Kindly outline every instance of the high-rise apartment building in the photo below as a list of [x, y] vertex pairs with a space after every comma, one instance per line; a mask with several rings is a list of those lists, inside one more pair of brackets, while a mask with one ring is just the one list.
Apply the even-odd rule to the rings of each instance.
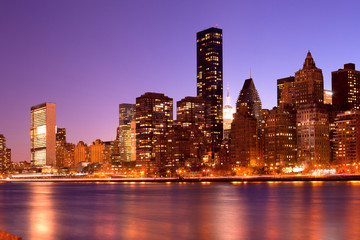
[[342, 112], [337, 115], [333, 124], [333, 160], [335, 164], [345, 166], [356, 164], [360, 163], [360, 111], [356, 110], [351, 110], [349, 111]]
[[205, 153], [211, 151], [211, 144], [210, 120], [207, 118], [209, 109], [207, 102], [201, 98], [197, 97], [185, 97], [185, 98], [177, 102], [177, 123], [172, 129], [170, 136], [172, 144], [173, 158], [177, 163], [184, 164], [185, 160], [192, 163], [200, 161]]
[[136, 125], [136, 156], [137, 166], [142, 168], [144, 171], [151, 172], [156, 167], [160, 168], [162, 166], [168, 161], [168, 154], [167, 150], [168, 146], [168, 133], [173, 121], [173, 100], [163, 94], [147, 92], [136, 99], [136, 111], [135, 115]]
[[88, 161], [90, 160], [90, 155], [88, 146], [82, 141], [81, 141], [75, 146], [74, 153], [74, 163], [75, 165], [79, 163], [79, 162]]
[[269, 113], [266, 119], [264, 126], [264, 158], [265, 168], [270, 171], [277, 171], [284, 167], [293, 167], [296, 163], [297, 146], [296, 125], [296, 116], [295, 112], [292, 108], [288, 108], [274, 107]]
[[219, 149], [223, 136], [223, 61], [222, 38], [222, 29], [212, 27], [197, 33], [197, 96], [202, 98], [208, 102], [210, 107], [209, 116], [207, 116], [211, 122], [210, 132], [211, 130], [212, 146], [213, 150], [217, 151]]
[[333, 92], [330, 90], [324, 90], [324, 104], [332, 105], [332, 100]]
[[44, 103], [31, 107], [31, 127], [30, 131], [31, 143], [30, 145], [31, 149], [31, 162], [33, 166], [46, 166], [44, 165], [52, 166], [56, 166], [56, 103]]
[[332, 72], [332, 85], [333, 99], [332, 99], [335, 110], [344, 111], [353, 109], [358, 110], [360, 109], [360, 71], [355, 70], [355, 64], [351, 63], [347, 63], [349, 64], [344, 64], [344, 69], [340, 69], [337, 71]]
[[7, 148], [6, 145], [6, 140], [3, 134], [0, 134], [0, 173], [4, 172], [10, 169], [11, 165], [11, 149]]

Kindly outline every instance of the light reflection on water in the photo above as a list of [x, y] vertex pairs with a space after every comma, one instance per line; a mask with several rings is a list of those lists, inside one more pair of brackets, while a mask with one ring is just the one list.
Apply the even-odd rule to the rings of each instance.
[[24, 240], [31, 239], [157, 239], [274, 239], [347, 239], [354, 240], [359, 238], [360, 232], [358, 226], [360, 222], [360, 181], [350, 182], [305, 182], [283, 183], [276, 182], [268, 183], [213, 183], [209, 184], [145, 183], [132, 184], [56, 183], [18, 183], [0, 184], [0, 229], [22, 236]]

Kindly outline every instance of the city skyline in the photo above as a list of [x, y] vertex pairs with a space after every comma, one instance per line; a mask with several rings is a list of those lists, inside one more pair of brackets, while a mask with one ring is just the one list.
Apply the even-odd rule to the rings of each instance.
[[[7, 24], [1, 49], [4, 54], [0, 64], [3, 89], [1, 105], [3, 114], [0, 120], [0, 132], [7, 137], [7, 146], [13, 150], [13, 159], [17, 161], [30, 160], [29, 111], [30, 107], [43, 102], [53, 102], [57, 104], [57, 125], [67, 129], [69, 142], [77, 143], [80, 139], [89, 144], [96, 139], [114, 140], [116, 135], [118, 104], [127, 102], [134, 104], [137, 97], [146, 92], [161, 92], [177, 101], [187, 96], [196, 96], [196, 32], [218, 24], [224, 35], [224, 85], [229, 84], [233, 108], [245, 79], [249, 78], [250, 68], [264, 108], [270, 109], [276, 105], [276, 80], [293, 75], [300, 67], [307, 51], [310, 49], [319, 68], [323, 69], [325, 89], [331, 89], [331, 72], [342, 68], [345, 63], [359, 64], [359, 54], [356, 48], [356, 41], [351, 42], [350, 37], [337, 42], [350, 42], [350, 44], [337, 45], [326, 30], [328, 23], [324, 20], [321, 30], [316, 32], [317, 26], [309, 31], [318, 36], [311, 39], [311, 34], [299, 38], [306, 41], [295, 41], [296, 36], [286, 37], [286, 33], [295, 33], [296, 26], [304, 26], [299, 30], [308, 31], [311, 21], [304, 17], [297, 25], [280, 24], [280, 19], [270, 14], [279, 27], [269, 26], [268, 30], [262, 28], [261, 23], [269, 14], [265, 12], [267, 2], [255, 12], [254, 5], [238, 4], [235, 9], [242, 6], [254, 15], [245, 25], [240, 20], [233, 26], [229, 21], [234, 18], [235, 11], [230, 11], [229, 17], [224, 16], [226, 10], [230, 10], [230, 5], [221, 6], [221, 16], [201, 19], [201, 15], [194, 17], [198, 4], [194, 10], [188, 10], [192, 20], [197, 19], [196, 24], [192, 22], [177, 23], [172, 28], [166, 24], [151, 28], [149, 24], [160, 21], [161, 17], [146, 24], [143, 17], [130, 27], [131, 37], [125, 37], [125, 41], [116, 42], [122, 35], [116, 32], [117, 28], [129, 28], [112, 22], [117, 12], [108, 8], [118, 9], [123, 6], [119, 3], [103, 4], [98, 13], [102, 18], [98, 25], [91, 21], [93, 28], [89, 27], [85, 20], [91, 20], [90, 13], [95, 13], [96, 2], [90, 2], [82, 18], [78, 18], [78, 12], [85, 2], [75, 3], [72, 10], [68, 10], [65, 3], [57, 10], [53, 9], [58, 5], [41, 4], [40, 8], [54, 14], [51, 18], [43, 12], [33, 20], [26, 22], [36, 10], [34, 6], [20, 8], [9, 2], [3, 1], [5, 13], [0, 18]], [[318, 17], [320, 6], [330, 11], [326, 16], [330, 17], [335, 10], [352, 10], [342, 5], [337, 9], [332, 5], [317, 5], [313, 9], [306, 11], [309, 15]], [[131, 48], [124, 59], [114, 57], [110, 50], [120, 56], [124, 48], [118, 47], [125, 44]], [[160, 47], [156, 55], [147, 48], [160, 39]], [[336, 25], [344, 25], [340, 33], [335, 38], [344, 37], [351, 25], [346, 26], [339, 21]], [[294, 20], [301, 10], [301, 6], [286, 5], [278, 11], [300, 7], [295, 13]], [[172, 6], [165, 6], [162, 11], [167, 17], [172, 11]], [[71, 16], [67, 21], [61, 22], [64, 12]], [[27, 39], [29, 29], [39, 32]], [[14, 15], [19, 16], [19, 11], [23, 13], [21, 18], [15, 20]], [[268, 32], [272, 30], [280, 35], [276, 37]], [[90, 34], [97, 34], [94, 40], [89, 40]], [[249, 31], [241, 32], [236, 24]], [[77, 33], [75, 30], [81, 26], [86, 28]], [[75, 20], [75, 27], [70, 28], [71, 20]], [[185, 4], [179, 4], [179, 8], [186, 8]], [[166, 34], [171, 28], [173, 36]], [[176, 18], [182, 18], [177, 10]], [[52, 23], [58, 30], [52, 31]], [[48, 17], [50, 23], [42, 22]], [[175, 27], [181, 27], [181, 31], [177, 32]], [[249, 13], [245, 12], [244, 18], [249, 17]], [[179, 51], [172, 46], [181, 46]], [[350, 14], [344, 20], [351, 20]], [[280, 25], [286, 28], [280, 32]], [[284, 16], [291, 19], [288, 12]], [[263, 14], [259, 20], [253, 19]], [[71, 33], [71, 37], [61, 35]], [[258, 33], [260, 38], [253, 39]], [[133, 4], [124, 7], [133, 8]], [[108, 27], [101, 31], [102, 26]], [[111, 17], [105, 17], [110, 12]], [[11, 29], [17, 29], [16, 34]], [[134, 17], [127, 15], [130, 20]], [[73, 54], [68, 53], [77, 49]]]

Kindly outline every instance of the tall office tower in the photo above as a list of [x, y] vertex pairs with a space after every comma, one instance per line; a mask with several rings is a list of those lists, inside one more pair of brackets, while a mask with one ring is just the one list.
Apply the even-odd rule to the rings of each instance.
[[75, 165], [79, 163], [79, 162], [88, 161], [90, 160], [89, 148], [88, 147], [83, 141], [79, 141], [74, 150], [74, 161]]
[[252, 167], [259, 166], [260, 158], [259, 147], [258, 126], [258, 122], [255, 117], [250, 114], [246, 105], [239, 105], [236, 110], [235, 117], [231, 125], [230, 139], [230, 155], [231, 161], [235, 167]]
[[135, 104], [119, 104], [119, 125], [117, 129], [117, 134], [115, 143], [115, 153], [118, 154], [121, 161], [125, 161], [127, 162], [131, 161], [131, 121], [133, 120], [135, 112]]
[[333, 154], [333, 160], [336, 165], [344, 166], [348, 166], [354, 164], [360, 164], [360, 111], [356, 110], [351, 110], [337, 114], [333, 126], [333, 132], [334, 130], [333, 139], [333, 147], [334, 145]]
[[313, 59], [311, 55], [310, 51], [309, 51], [303, 65], [303, 69], [300, 70], [295, 73], [295, 102], [296, 106], [298, 106], [306, 104], [310, 104], [323, 103], [324, 97], [323, 77], [322, 70], [316, 67]]
[[171, 136], [172, 143], [177, 146], [174, 146], [177, 151], [175, 151], [176, 155], [181, 157], [174, 157], [174, 159], [178, 159], [178, 162], [183, 163], [186, 161], [193, 162], [193, 161], [197, 162], [201, 160], [203, 156], [206, 152], [211, 151], [211, 134], [210, 130], [211, 122], [206, 116], [208, 116], [209, 107], [207, 102], [201, 98], [197, 97], [185, 97], [185, 98], [177, 102], [177, 121], [178, 125], [174, 126]]
[[280, 104], [284, 104], [291, 105], [295, 104], [294, 91], [295, 81], [295, 77], [291, 76], [290, 77], [279, 79], [277, 81], [277, 105], [280, 106]]
[[332, 105], [332, 101], [333, 93], [331, 90], [324, 90], [324, 104]]
[[349, 64], [344, 64], [344, 69], [340, 69], [337, 71], [332, 72], [332, 83], [333, 101], [333, 105], [336, 110], [340, 111], [344, 111], [353, 109], [358, 110], [360, 109], [360, 71], [355, 70], [355, 64], [351, 63], [347, 63]]
[[6, 145], [6, 140], [3, 134], [0, 134], [0, 173], [4, 172], [10, 169], [11, 165], [11, 149], [7, 148]]
[[264, 156], [265, 168], [270, 171], [277, 171], [284, 167], [290, 167], [295, 165], [296, 161], [297, 148], [296, 127], [296, 116], [295, 111], [290, 108], [287, 109], [285, 108], [274, 107], [269, 113], [265, 122], [264, 127]]
[[297, 161], [301, 164], [308, 166], [319, 164], [328, 164], [330, 160], [330, 137], [329, 116], [328, 111], [325, 105], [321, 104], [309, 104], [298, 107], [296, 115], [297, 129]]
[[224, 139], [228, 138], [229, 136], [230, 131], [231, 127], [231, 124], [234, 118], [234, 116], [233, 116], [235, 112], [234, 108], [231, 106], [231, 102], [229, 92], [229, 85], [227, 88], [227, 92], [226, 103], [223, 109], [223, 134]]
[[31, 141], [31, 160], [32, 166], [46, 166], [44, 165], [52, 166], [56, 166], [56, 103], [45, 103], [31, 107], [31, 127], [30, 131]]
[[173, 100], [163, 94], [147, 92], [136, 99], [136, 111], [135, 115], [136, 123], [136, 156], [137, 166], [141, 168], [147, 174], [155, 169], [155, 167], [160, 168], [166, 163], [168, 155], [167, 156], [168, 131], [172, 124], [173, 120]]
[[136, 105], [135, 104], [131, 104], [123, 103], [124, 104], [119, 104], [119, 125], [125, 125], [130, 124], [130, 123], [133, 119], [134, 118]]
[[222, 29], [216, 28], [210, 28], [197, 33], [197, 96], [202, 98], [208, 102], [210, 107], [210, 116], [208, 116], [211, 122], [211, 129], [212, 147], [214, 151], [219, 150], [223, 137], [223, 65], [222, 42]]
[[65, 149], [66, 139], [66, 129], [64, 128], [57, 128], [56, 133], [56, 166], [61, 167], [63, 167], [63, 164], [66, 153], [66, 147]]
[[239, 111], [240, 107], [244, 106], [245, 107], [246, 107], [250, 115], [254, 117], [257, 121], [258, 131], [259, 135], [261, 131], [261, 112], [262, 106], [260, 98], [252, 78], [245, 80], [243, 87], [239, 95], [236, 105], [236, 111]]

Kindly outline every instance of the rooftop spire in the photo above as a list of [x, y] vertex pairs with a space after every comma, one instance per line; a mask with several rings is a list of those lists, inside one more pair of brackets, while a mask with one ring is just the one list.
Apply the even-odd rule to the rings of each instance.
[[316, 68], [315, 63], [311, 54], [310, 50], [309, 50], [306, 57], [303, 67], [303, 69], [309, 69]]
[[229, 84], [227, 84], [227, 90], [226, 105], [227, 105], [231, 106], [231, 102], [229, 94]]

